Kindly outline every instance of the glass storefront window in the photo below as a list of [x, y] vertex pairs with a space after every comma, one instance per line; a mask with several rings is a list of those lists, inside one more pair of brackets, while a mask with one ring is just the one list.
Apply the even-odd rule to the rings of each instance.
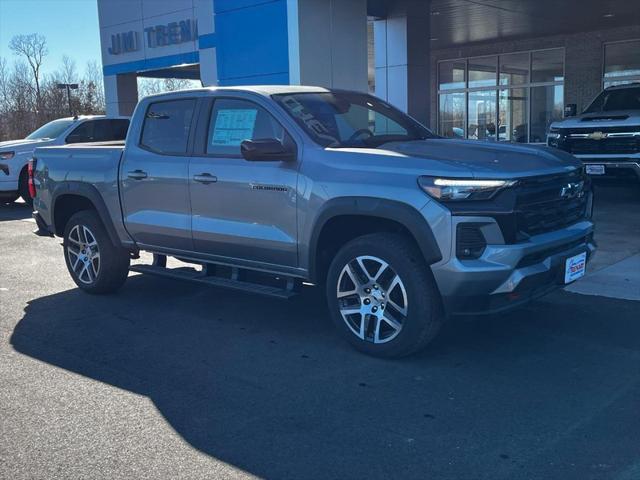
[[441, 62], [439, 65], [439, 89], [442, 90], [465, 88], [466, 79], [465, 75], [466, 67], [466, 62], [464, 59], [459, 61], [451, 61]]
[[469, 92], [468, 97], [468, 138], [480, 140], [496, 140], [496, 90], [477, 91]]
[[469, 88], [480, 87], [487, 87], [496, 86], [497, 57], [493, 56], [491, 57], [485, 57], [469, 59], [468, 67], [469, 73]]
[[604, 74], [605, 87], [615, 85], [630, 83], [633, 81], [640, 81], [640, 40], [626, 42], [607, 44], [605, 46], [604, 53], [605, 57]]
[[528, 52], [523, 53], [517, 53], [501, 55], [500, 57], [500, 85], [519, 85], [528, 83], [529, 78], [530, 56]]
[[443, 94], [439, 96], [439, 134], [446, 137], [465, 138], [465, 115], [466, 93], [450, 93], [448, 94]]
[[[438, 131], [442, 136], [494, 141], [504, 141], [522, 143], [544, 143], [550, 122], [562, 119], [564, 107], [564, 48], [511, 53], [494, 56], [448, 60], [439, 63]], [[630, 77], [619, 77], [610, 81], [627, 81]]]
[[554, 49], [552, 50], [536, 51], [532, 52], [532, 70], [531, 77], [533, 83], [564, 81], [564, 49]]
[[563, 116], [563, 85], [551, 85], [547, 86], [531, 87], [531, 125], [530, 142], [545, 142], [548, 127], [552, 122], [561, 120]]
[[509, 89], [501, 90], [499, 94], [498, 141], [507, 141], [520, 143], [524, 143], [528, 142], [528, 89], [524, 88]]

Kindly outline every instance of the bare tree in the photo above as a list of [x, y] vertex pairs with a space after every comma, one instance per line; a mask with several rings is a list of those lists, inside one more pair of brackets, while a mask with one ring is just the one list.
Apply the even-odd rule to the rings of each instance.
[[46, 38], [42, 35], [35, 33], [25, 35], [23, 34], [14, 36], [9, 43], [9, 48], [17, 55], [23, 56], [27, 61], [32, 72], [35, 90], [36, 100], [36, 104], [39, 110], [42, 103], [41, 88], [40, 84], [41, 78], [41, 68], [44, 58], [48, 53], [46, 42]]
[[155, 78], [138, 77], [138, 97], [142, 98], [146, 96], [160, 93], [187, 89], [192, 88], [197, 88], [201, 86], [200, 82], [198, 81], [188, 79], [168, 78], [163, 79]]
[[8, 123], [8, 138], [22, 138], [38, 124], [35, 112], [34, 96], [34, 88], [30, 76], [30, 70], [28, 65], [23, 61], [16, 61], [11, 72], [8, 77], [7, 86], [8, 100], [6, 108], [7, 116], [11, 120]]
[[6, 59], [4, 57], [0, 57], [0, 111], [3, 110], [8, 103], [9, 98], [8, 91], [8, 82], [9, 72]]
[[6, 59], [4, 57], [0, 57], [0, 140], [1, 140], [7, 137], [9, 133], [8, 116], [10, 97], [9, 92], [9, 72]]
[[85, 97], [85, 106], [90, 109], [93, 114], [104, 113], [105, 107], [104, 87], [103, 80], [102, 70], [98, 63], [94, 60], [92, 60], [87, 62], [84, 75], [84, 81], [86, 90]]
[[56, 72], [57, 80], [61, 83], [78, 83], [78, 76], [76, 68], [76, 62], [66, 55], [63, 55], [62, 60], [62, 65], [61, 69]]

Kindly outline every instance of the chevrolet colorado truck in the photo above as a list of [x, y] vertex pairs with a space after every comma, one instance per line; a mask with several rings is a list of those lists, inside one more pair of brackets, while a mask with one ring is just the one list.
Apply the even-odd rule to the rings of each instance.
[[[367, 94], [303, 86], [210, 87], [143, 98], [135, 109], [125, 145], [93, 144], [37, 149], [33, 163], [34, 215], [40, 235], [61, 236], [68, 271], [79, 288], [91, 293], [113, 292], [124, 284], [130, 270], [286, 298], [295, 295], [303, 282], [324, 286], [330, 315], [339, 331], [357, 348], [369, 354], [390, 357], [410, 354], [430, 342], [448, 315], [496, 312], [512, 308], [579, 278], [595, 249], [591, 217], [593, 193], [579, 161], [569, 154], [546, 146], [503, 145], [439, 138], [410, 117], [385, 102]], [[142, 251], [153, 253], [153, 262], [129, 264]], [[175, 257], [191, 266], [167, 268], [167, 256]]]
[[640, 83], [634, 83], [609, 87], [599, 94], [585, 111], [581, 115], [551, 124], [547, 139], [548, 145], [571, 153], [584, 162], [587, 175], [626, 176], [640, 180]]
[[28, 135], [25, 139], [0, 142], [0, 202], [14, 202], [20, 195], [26, 203], [31, 204], [31, 198], [28, 187], [28, 163], [37, 147], [96, 141], [125, 140], [130, 119], [123, 117], [106, 118], [102, 116], [75, 116], [77, 117], [62, 118], [49, 122]]

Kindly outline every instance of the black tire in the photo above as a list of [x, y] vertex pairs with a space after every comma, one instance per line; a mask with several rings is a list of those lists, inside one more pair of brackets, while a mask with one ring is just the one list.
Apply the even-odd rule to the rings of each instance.
[[[70, 274], [77, 286], [88, 293], [97, 294], [112, 293], [119, 289], [127, 279], [130, 260], [129, 252], [125, 249], [114, 245], [108, 235], [105, 228], [96, 212], [92, 210], [83, 210], [73, 215], [65, 226], [63, 246], [65, 261]], [[97, 245], [98, 259], [84, 261], [79, 257], [88, 258], [83, 254], [82, 247], [78, 247], [78, 239], [83, 243], [90, 243], [91, 235]], [[85, 264], [88, 268], [92, 264], [92, 270], [86, 273], [82, 269]], [[89, 232], [80, 233], [84, 226]]]
[[[340, 332], [355, 348], [367, 354], [379, 357], [400, 357], [409, 355], [425, 347], [436, 335], [444, 320], [441, 298], [431, 271], [425, 263], [421, 253], [411, 241], [402, 235], [387, 233], [377, 233], [359, 237], [345, 244], [339, 251], [330, 265], [327, 277], [326, 295], [332, 319]], [[359, 287], [352, 280], [358, 257], [367, 270], [380, 259], [389, 266], [379, 270], [383, 272], [374, 284], [370, 272], [365, 272], [365, 281]], [[346, 282], [354, 284], [355, 290], [362, 292], [338, 300], [338, 292]], [[371, 308], [374, 304], [378, 305], [376, 314], [363, 315], [359, 313], [343, 316], [340, 310]], [[378, 319], [380, 315], [395, 317], [396, 327]], [[399, 296], [399, 286], [391, 287], [397, 275], [402, 285]], [[386, 340], [381, 332], [385, 329], [391, 331]], [[359, 320], [361, 337], [355, 333]], [[352, 266], [351, 275], [346, 272], [347, 264]], [[348, 286], [343, 289], [347, 293], [352, 287]], [[378, 297], [368, 296], [367, 290]], [[373, 260], [361, 257], [376, 257]], [[404, 308], [395, 309], [395, 304]], [[374, 277], [377, 268], [373, 268]], [[390, 301], [393, 295], [395, 302]], [[346, 304], [354, 301], [353, 305]]]
[[26, 167], [21, 171], [19, 178], [18, 190], [20, 197], [24, 200], [25, 204], [31, 208], [33, 207], [33, 200], [30, 195], [29, 191], [28, 182], [28, 171]]
[[19, 196], [18, 192], [0, 192], [0, 204], [6, 204], [15, 202]]

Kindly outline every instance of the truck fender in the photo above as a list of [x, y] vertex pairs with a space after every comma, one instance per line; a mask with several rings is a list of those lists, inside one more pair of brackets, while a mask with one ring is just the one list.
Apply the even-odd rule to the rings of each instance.
[[317, 272], [316, 257], [319, 237], [326, 223], [334, 217], [348, 215], [357, 215], [383, 218], [397, 222], [406, 228], [413, 236], [420, 249], [426, 263], [430, 265], [441, 260], [442, 255], [430, 226], [418, 210], [407, 204], [391, 200], [368, 197], [341, 197], [327, 201], [321, 209], [314, 222], [309, 244], [309, 270], [311, 278], [315, 278]]
[[117, 246], [122, 246], [122, 243], [116, 231], [105, 203], [101, 195], [95, 186], [84, 182], [74, 181], [67, 181], [58, 185], [53, 192], [51, 205], [52, 219], [55, 224], [55, 213], [56, 203], [59, 198], [64, 195], [76, 195], [85, 198], [91, 202], [94, 206], [113, 244]]

